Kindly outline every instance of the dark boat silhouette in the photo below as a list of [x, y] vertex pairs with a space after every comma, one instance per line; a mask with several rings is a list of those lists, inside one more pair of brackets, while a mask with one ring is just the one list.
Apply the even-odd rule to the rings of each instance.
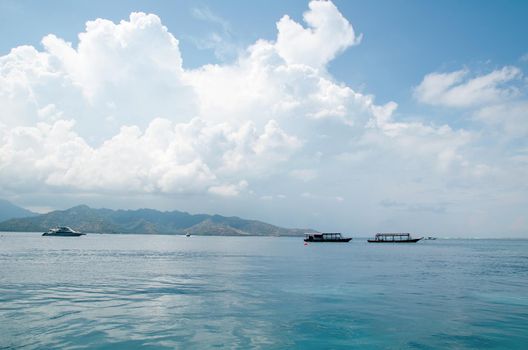
[[305, 236], [304, 241], [307, 242], [328, 242], [337, 243], [335, 242], [341, 243], [348, 242], [353, 238], [348, 238], [342, 237], [341, 233], [306, 233]]
[[416, 238], [412, 238], [409, 233], [377, 233], [373, 239], [368, 240], [369, 243], [415, 243], [421, 240], [424, 237]]

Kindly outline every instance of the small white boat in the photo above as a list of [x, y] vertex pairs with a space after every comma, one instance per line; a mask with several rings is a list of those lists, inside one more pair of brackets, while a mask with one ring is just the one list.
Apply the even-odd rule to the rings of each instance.
[[63, 226], [59, 226], [61, 227], [52, 228], [46, 232], [41, 235], [44, 236], [56, 236], [69, 237], [85, 235], [85, 234], [74, 230], [69, 227]]

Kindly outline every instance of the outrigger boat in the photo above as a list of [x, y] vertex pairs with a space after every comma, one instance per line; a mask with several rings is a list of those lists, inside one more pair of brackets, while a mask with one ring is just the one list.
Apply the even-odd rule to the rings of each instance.
[[410, 234], [408, 233], [377, 233], [374, 239], [369, 239], [368, 242], [371, 243], [415, 243], [421, 240], [424, 237], [416, 238], [412, 238]]
[[306, 233], [305, 236], [304, 241], [307, 242], [348, 242], [353, 238], [350, 238], [342, 237], [341, 233]]

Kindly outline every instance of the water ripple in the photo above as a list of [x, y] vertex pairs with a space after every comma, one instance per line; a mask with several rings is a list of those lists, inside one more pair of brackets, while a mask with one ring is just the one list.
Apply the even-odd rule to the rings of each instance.
[[528, 341], [528, 242], [490, 241], [438, 241], [407, 247], [376, 247], [358, 242], [346, 245], [303, 245], [298, 239], [230, 238], [209, 237], [195, 240], [137, 235], [132, 237], [100, 235], [81, 240], [54, 240], [53, 245], [35, 235], [15, 235], [5, 234], [0, 250], [0, 349], [132, 349], [136, 348], [167, 349], [181, 348], [278, 349], [288, 348], [311, 349], [327, 348], [338, 349], [433, 349], [446, 348], [469, 349], [524, 349]]

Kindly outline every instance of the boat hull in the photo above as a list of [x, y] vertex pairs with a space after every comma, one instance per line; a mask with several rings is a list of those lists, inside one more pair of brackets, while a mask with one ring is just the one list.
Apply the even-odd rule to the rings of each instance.
[[392, 241], [386, 240], [368, 240], [369, 243], [415, 243], [423, 239], [421, 238], [416, 238], [418, 239], [402, 240], [396, 240]]
[[82, 233], [49, 233], [45, 232], [47, 233], [43, 233], [42, 236], [50, 236], [67, 237], [76, 237], [81, 236], [86, 234]]
[[343, 239], [329, 240], [316, 240], [304, 239], [305, 242], [320, 243], [344, 243], [348, 242], [353, 239], [351, 238], [341, 238]]

